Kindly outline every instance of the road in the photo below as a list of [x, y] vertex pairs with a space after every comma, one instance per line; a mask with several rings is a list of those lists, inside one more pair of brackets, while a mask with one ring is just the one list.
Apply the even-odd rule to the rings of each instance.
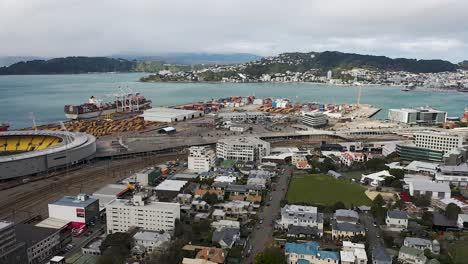
[[360, 220], [366, 229], [367, 237], [367, 239], [371, 248], [373, 248], [379, 245], [383, 245], [382, 233], [379, 227], [375, 227], [374, 224], [374, 219], [370, 213], [371, 212], [367, 213], [361, 213], [360, 216]]
[[[272, 188], [271, 192], [267, 195], [265, 205], [259, 213], [259, 219], [263, 219], [263, 223], [256, 226], [253, 230], [252, 234], [250, 235], [245, 248], [245, 254], [251, 248], [250, 256], [245, 255], [243, 262], [245, 264], [253, 263], [254, 256], [259, 252], [263, 251], [267, 247], [273, 243], [273, 238], [274, 222], [280, 213], [280, 203], [287, 191], [289, 177], [291, 172], [289, 168], [285, 168], [284, 173], [279, 174], [275, 189]], [[269, 202], [270, 206], [266, 206]], [[270, 201], [270, 196], [273, 199]]]

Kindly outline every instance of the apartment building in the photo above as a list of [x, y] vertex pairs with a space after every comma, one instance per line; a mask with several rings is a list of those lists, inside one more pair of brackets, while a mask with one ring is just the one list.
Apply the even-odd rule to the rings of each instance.
[[317, 112], [311, 112], [309, 113], [304, 113], [301, 119], [303, 124], [304, 124], [311, 127], [322, 127], [328, 124], [328, 118], [325, 114]]
[[125, 232], [134, 227], [142, 228], [142, 229], [150, 231], [165, 231], [172, 232], [174, 229], [176, 219], [180, 219], [180, 203], [158, 202], [150, 202], [144, 201], [142, 195], [135, 195], [132, 200], [117, 199], [106, 205], [107, 223], [107, 230], [109, 234], [117, 232]]
[[226, 160], [255, 161], [261, 160], [261, 158], [270, 154], [270, 143], [254, 137], [238, 137], [234, 138], [230, 138], [222, 139], [218, 140], [216, 147], [216, 153], [217, 157]]
[[319, 236], [323, 236], [323, 214], [318, 212], [317, 207], [308, 206], [292, 205], [285, 205], [281, 210], [281, 218], [278, 223], [282, 228], [287, 229], [291, 226], [316, 227], [318, 230]]
[[462, 147], [465, 140], [463, 136], [459, 134], [449, 133], [424, 132], [423, 132], [415, 133], [413, 141], [416, 147], [424, 148], [434, 150], [438, 150], [446, 152]]
[[215, 164], [216, 159], [216, 155], [214, 151], [208, 147], [204, 146], [193, 146], [189, 148], [188, 165], [188, 169], [197, 172], [205, 172], [210, 170]]

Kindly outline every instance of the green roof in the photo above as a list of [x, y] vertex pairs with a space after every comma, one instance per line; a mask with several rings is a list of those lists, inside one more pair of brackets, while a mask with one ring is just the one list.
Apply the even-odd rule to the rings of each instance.
[[424, 251], [415, 248], [404, 246], [402, 246], [400, 250], [400, 252], [402, 252], [406, 254], [411, 255], [418, 257], [424, 257], [425, 259]]

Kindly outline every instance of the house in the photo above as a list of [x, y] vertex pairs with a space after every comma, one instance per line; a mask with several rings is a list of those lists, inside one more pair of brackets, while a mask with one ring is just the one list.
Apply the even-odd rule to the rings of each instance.
[[406, 237], [403, 244], [404, 246], [414, 248], [421, 250], [429, 249], [432, 253], [433, 251], [433, 246], [431, 241], [430, 240], [414, 237]]
[[260, 188], [265, 189], [267, 184], [267, 180], [263, 178], [248, 178], [247, 181], [247, 185], [250, 185], [255, 186]]
[[408, 226], [408, 217], [407, 212], [394, 210], [395, 211], [388, 211], [387, 214], [385, 222], [386, 224], [391, 230], [398, 231], [406, 230]]
[[219, 220], [211, 223], [212, 227], [216, 230], [220, 230], [227, 227], [238, 228], [240, 228], [240, 222], [231, 220]]
[[320, 238], [320, 233], [317, 227], [299, 226], [290, 225], [288, 228], [287, 233], [287, 237], [298, 238], [304, 239], [305, 238], [309, 239], [314, 238], [312, 239]]
[[355, 223], [355, 224], [359, 222], [359, 216], [357, 212], [353, 210], [341, 209], [339, 209], [335, 211], [334, 217], [335, 221], [339, 223], [347, 222], [350, 223]]
[[278, 222], [279, 226], [286, 230], [291, 226], [295, 226], [316, 227], [319, 231], [320, 236], [324, 235], [323, 234], [323, 214], [318, 212], [316, 207], [309, 206], [291, 205], [285, 205], [281, 210], [281, 218]]
[[163, 233], [151, 231], [138, 231], [133, 237], [133, 239], [135, 243], [135, 245], [142, 246], [145, 250], [147, 252], [152, 252], [163, 247], [163, 245], [171, 240], [171, 236], [168, 232]]
[[372, 252], [372, 264], [392, 264], [392, 258], [384, 248], [380, 246], [378, 246], [374, 248]]
[[339, 253], [331, 251], [324, 251], [319, 249], [319, 244], [313, 241], [309, 241], [305, 243], [291, 243], [289, 242], [285, 244], [285, 252], [288, 264], [310, 264], [319, 263], [338, 264], [340, 260], [340, 256]]
[[332, 237], [334, 240], [343, 239], [349, 239], [359, 235], [365, 236], [365, 230], [363, 226], [359, 224], [355, 224], [346, 222], [339, 223], [334, 220], [333, 222], [332, 220]]
[[201, 200], [193, 200], [191, 204], [191, 208], [196, 211], [206, 211], [210, 210], [211, 206], [205, 201]]
[[218, 200], [223, 200], [224, 196], [224, 190], [209, 189], [199, 188], [194, 192], [194, 198], [199, 199], [203, 197], [206, 193], [215, 194], [217, 195]]
[[195, 258], [197, 259], [201, 259], [209, 261], [216, 263], [221, 264], [225, 262], [226, 254], [225, 250], [219, 248], [213, 247], [203, 247], [197, 254]]
[[411, 196], [428, 195], [433, 199], [442, 199], [451, 197], [451, 191], [449, 183], [440, 183], [432, 181], [422, 180], [416, 180], [408, 182], [409, 190]]
[[415, 264], [425, 264], [428, 258], [424, 255], [424, 251], [418, 249], [405, 246], [401, 246], [398, 256], [398, 260], [402, 263]]
[[340, 162], [345, 165], [349, 167], [350, 166], [354, 163], [357, 162], [364, 162], [367, 160], [367, 156], [366, 155], [362, 153], [345, 152], [341, 154], [340, 158]]
[[[213, 205], [217, 209], [221, 209], [224, 213], [223, 218], [215, 218], [218, 219], [239, 220], [239, 219], [244, 220], [249, 217], [248, 216], [253, 210], [252, 205], [250, 202], [246, 201], [231, 201], [223, 203]], [[213, 217], [214, 217], [217, 210], [216, 209], [214, 213], [213, 211]], [[216, 216], [218, 216], [218, 212]]]
[[215, 262], [203, 259], [197, 259], [187, 258], [183, 258], [182, 263], [183, 264], [218, 264]]
[[298, 161], [296, 164], [296, 168], [299, 169], [304, 170], [308, 169], [312, 169], [312, 166], [306, 161]]
[[227, 176], [223, 175], [221, 176], [217, 176], [214, 180], [214, 182], [218, 182], [235, 183], [237, 180], [238, 179], [234, 176]]
[[340, 252], [340, 256], [341, 264], [367, 264], [368, 259], [364, 244], [353, 243], [349, 241], [344, 241], [342, 250]]
[[468, 214], [459, 214], [457, 220], [457, 225], [460, 229], [464, 229], [468, 228]]
[[432, 227], [434, 230], [445, 231], [454, 229], [458, 229], [457, 222], [455, 221], [449, 220], [445, 215], [438, 213], [433, 213], [432, 223]]
[[219, 230], [215, 230], [213, 233], [212, 238], [212, 242], [216, 242], [223, 248], [231, 248], [240, 238], [240, 229], [238, 228], [226, 227]]
[[361, 179], [361, 183], [366, 184], [370, 184], [370, 185], [375, 187], [378, 186], [382, 186], [385, 180], [385, 178], [390, 177], [394, 177], [394, 176], [390, 174], [388, 170], [384, 170], [382, 171], [366, 175], [364, 174], [362, 174]]
[[229, 184], [225, 189], [225, 193], [226, 193], [230, 195], [257, 195], [261, 194], [262, 190], [262, 188], [257, 186], [251, 185], [243, 185], [233, 184]]

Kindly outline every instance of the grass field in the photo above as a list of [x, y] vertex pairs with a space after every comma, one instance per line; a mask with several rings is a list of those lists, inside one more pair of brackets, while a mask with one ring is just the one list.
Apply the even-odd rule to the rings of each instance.
[[287, 195], [287, 199], [289, 203], [297, 203], [306, 202], [312, 204], [329, 206], [339, 201], [343, 202], [348, 208], [352, 205], [356, 206], [365, 205], [370, 205], [371, 201], [364, 193], [365, 189], [357, 184], [335, 179], [329, 176], [323, 175], [308, 175], [304, 176], [295, 176], [291, 181]]
[[461, 240], [455, 242], [449, 246], [449, 250], [455, 264], [460, 264], [467, 263], [468, 257], [468, 241], [461, 241]]

